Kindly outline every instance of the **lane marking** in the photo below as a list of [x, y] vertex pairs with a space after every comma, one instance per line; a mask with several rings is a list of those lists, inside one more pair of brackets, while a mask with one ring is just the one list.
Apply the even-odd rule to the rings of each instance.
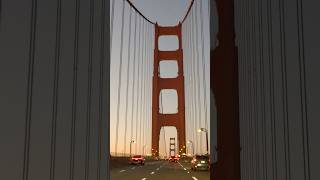
[[152, 172], [150, 174], [152, 175], [156, 172]]
[[194, 180], [198, 180], [196, 177], [192, 177]]
[[140, 179], [142, 180], [146, 180], [148, 178], [142, 178], [144, 179]]
[[188, 169], [184, 168], [185, 171]]
[[179, 165], [183, 168], [184, 168], [182, 164], [178, 161]]
[[187, 173], [189, 174], [191, 172], [188, 171]]
[[121, 170], [120, 173], [125, 171], [127, 170]]

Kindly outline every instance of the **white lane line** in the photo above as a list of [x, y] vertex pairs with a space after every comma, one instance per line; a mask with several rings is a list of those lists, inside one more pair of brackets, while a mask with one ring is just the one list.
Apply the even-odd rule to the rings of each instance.
[[188, 169], [184, 168], [185, 171]]
[[198, 180], [196, 177], [192, 177], [194, 180]]
[[125, 171], [127, 170], [121, 170], [120, 173]]
[[178, 161], [179, 165], [183, 168], [184, 168], [182, 164]]
[[146, 180], [148, 178], [142, 178], [144, 179], [140, 179], [142, 180]]
[[150, 174], [152, 175], [156, 172], [152, 172]]

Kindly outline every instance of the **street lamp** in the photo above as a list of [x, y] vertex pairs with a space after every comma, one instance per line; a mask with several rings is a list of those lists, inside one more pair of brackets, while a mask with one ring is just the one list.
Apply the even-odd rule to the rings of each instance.
[[204, 128], [199, 128], [198, 130], [199, 134], [201, 132], [205, 132], [206, 134], [206, 144], [207, 154], [209, 154], [208, 143], [208, 130]]
[[130, 158], [132, 155], [131, 151], [132, 153], [132, 143], [136, 143], [134, 142], [136, 141], [132, 140], [130, 142]]
[[194, 156], [194, 146], [192, 141], [190, 140], [188, 140], [187, 143], [192, 145], [192, 153]]

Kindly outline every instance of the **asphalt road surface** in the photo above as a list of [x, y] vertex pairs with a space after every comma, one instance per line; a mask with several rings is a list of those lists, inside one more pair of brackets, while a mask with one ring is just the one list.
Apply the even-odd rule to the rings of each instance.
[[190, 168], [190, 163], [180, 162], [170, 162], [163, 160], [159, 161], [146, 162], [144, 166], [138, 165], [125, 165], [124, 167], [120, 167], [111, 169], [111, 180], [189, 180], [209, 180], [210, 176], [209, 171], [192, 171]]

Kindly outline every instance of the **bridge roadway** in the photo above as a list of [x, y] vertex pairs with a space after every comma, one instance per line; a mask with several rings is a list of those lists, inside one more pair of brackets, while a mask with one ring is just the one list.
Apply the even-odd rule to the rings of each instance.
[[192, 171], [190, 168], [190, 163], [186, 162], [179, 161], [178, 163], [165, 161], [164, 159], [159, 161], [146, 161], [145, 166], [137, 165], [124, 165], [121, 167], [111, 168], [110, 174], [111, 180], [189, 180], [187, 179], [194, 180], [209, 180], [210, 176], [209, 171]]

